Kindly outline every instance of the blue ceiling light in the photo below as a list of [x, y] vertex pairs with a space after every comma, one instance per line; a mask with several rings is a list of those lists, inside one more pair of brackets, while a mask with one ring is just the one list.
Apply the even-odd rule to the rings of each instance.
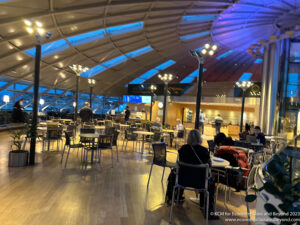
[[129, 53], [126, 53], [125, 55], [130, 58], [134, 58], [146, 53], [147, 53], [153, 50], [150, 46], [146, 46], [146, 47], [133, 51]]
[[81, 76], [84, 77], [88, 77], [90, 78], [95, 76], [96, 75], [101, 73], [109, 68], [111, 68], [120, 64], [126, 61], [130, 58], [132, 58], [140, 56], [140, 55], [145, 54], [153, 50], [150, 46], [147, 46], [140, 49], [132, 51], [123, 55], [119, 56], [102, 63], [102, 64], [96, 66], [91, 68], [85, 72], [81, 73]]
[[[102, 39], [104, 38], [106, 34], [105, 29], [100, 29], [98, 30], [97, 30], [81, 34], [69, 37], [66, 38], [67, 42], [63, 39], [62, 39], [55, 41], [42, 45], [42, 57], [46, 57], [52, 55], [56, 53], [64, 50], [70, 47], [67, 41], [73, 46], [76, 46], [88, 43], [97, 40]], [[110, 27], [106, 29], [107, 33], [113, 36], [135, 31], [142, 29], [143, 29], [144, 22], [137, 22], [135, 23], [127, 24], [118, 26]], [[35, 57], [35, 48], [32, 48], [24, 51], [26, 53], [32, 57]]]
[[182, 22], [192, 22], [207, 21], [215, 20], [218, 17], [215, 15], [197, 15], [195, 16], [183, 16], [182, 18]]
[[231, 50], [230, 50], [222, 54], [215, 58], [218, 60], [223, 59], [221, 58], [225, 58], [230, 55], [235, 51]]
[[180, 37], [181, 40], [186, 40], [193, 39], [201, 37], [210, 35], [210, 31], [203, 31], [205, 32], [196, 33], [183, 36]]
[[248, 73], [246, 72], [242, 74], [238, 81], [249, 81], [253, 74], [252, 73]]
[[255, 60], [254, 64], [261, 64], [263, 61], [264, 60], [259, 58]]
[[[199, 73], [199, 70], [198, 69], [194, 71], [182, 80], [181, 79], [180, 83], [189, 83], [193, 82], [196, 77], [198, 77]], [[207, 70], [204, 68], [203, 71], [204, 72]]]
[[90, 42], [101, 39], [105, 37], [105, 29], [99, 29], [101, 30], [97, 30], [90, 32], [81, 34], [66, 38], [68, 41], [72, 46], [76, 46]]
[[[41, 51], [41, 55], [42, 57], [46, 57], [48, 56], [64, 50], [68, 48], [69, 48], [69, 46], [65, 40], [63, 39], [60, 40], [52, 42], [42, 45]], [[25, 54], [26, 53], [32, 57], [34, 58], [35, 56], [35, 48], [30, 48], [32, 49], [25, 50]]]
[[176, 63], [174, 60], [169, 60], [161, 64], [154, 69], [156, 69], [160, 71], [165, 69], [171, 66]]
[[131, 32], [143, 29], [144, 22], [135, 22], [137, 23], [133, 23], [122, 25], [116, 26], [107, 28], [106, 30], [108, 34], [113, 35], [118, 35], [123, 34], [129, 32]]
[[119, 56], [110, 60], [106, 61], [107, 62], [102, 63], [103, 66], [107, 68], [111, 68], [120, 64], [126, 61], [127, 61], [127, 57], [123, 55]]
[[90, 69], [85, 72], [81, 73], [80, 76], [88, 78], [88, 77], [92, 77], [106, 70], [106, 68], [101, 65], [98, 65]]
[[[129, 84], [140, 84], [144, 83], [147, 79], [149, 79], [163, 70], [175, 64], [176, 62], [173, 60], [169, 60], [165, 62], [152, 69], [141, 75], [137, 78], [130, 82]], [[126, 84], [125, 87], [128, 87]]]

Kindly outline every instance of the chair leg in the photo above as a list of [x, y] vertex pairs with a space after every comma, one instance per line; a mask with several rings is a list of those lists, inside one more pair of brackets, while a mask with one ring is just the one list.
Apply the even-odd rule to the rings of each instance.
[[66, 145], [65, 145], [62, 152], [61, 157], [61, 161], [60, 162], [62, 163], [65, 150]]
[[126, 140], [125, 151], [126, 153], [127, 148], [128, 140]]
[[173, 215], [173, 211], [175, 196], [175, 190], [176, 186], [173, 187], [172, 200], [171, 207], [170, 216], [169, 223], [172, 224]]
[[116, 144], [116, 151], [117, 157], [117, 161], [119, 161], [118, 152], [118, 146]]
[[67, 155], [65, 164], [65, 168], [66, 168], [69, 156], [70, 150], [71, 149], [69, 145], [69, 147]]
[[151, 175], [153, 166], [153, 164], [151, 164], [151, 168], [150, 169], [148, 181], [147, 185], [147, 189], [148, 189]]
[[121, 151], [123, 152], [124, 145], [125, 141], [125, 139], [123, 139], [123, 142]]
[[205, 211], [206, 215], [206, 225], [208, 225], [208, 219], [209, 213], [208, 215], [209, 205], [209, 193], [210, 192], [206, 191], [206, 213]]
[[[251, 225], [251, 221], [250, 218], [251, 220], [250, 215], [250, 211], [249, 204], [246, 200], [247, 213], [248, 221], [248, 225]], [[246, 197], [248, 194], [248, 189], [246, 189]]]
[[85, 158], [85, 171], [87, 169], [87, 165], [88, 155], [88, 151], [86, 151]]
[[112, 169], [113, 167], [113, 148], [111, 146], [111, 155], [112, 165]]
[[162, 183], [163, 181], [165, 169], [165, 167], [163, 167], [163, 171], [161, 181]]

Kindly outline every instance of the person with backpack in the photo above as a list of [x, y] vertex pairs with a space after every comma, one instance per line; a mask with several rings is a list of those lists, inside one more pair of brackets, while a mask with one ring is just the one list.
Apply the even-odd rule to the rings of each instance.
[[[190, 164], [208, 164], [211, 168], [211, 161], [208, 149], [202, 146], [202, 142], [201, 135], [199, 130], [191, 130], [188, 136], [187, 144], [183, 145], [178, 151], [179, 157], [179, 161]], [[209, 218], [207, 219], [213, 220], [220, 218], [214, 215], [214, 194], [215, 186], [214, 181], [211, 177], [208, 182], [209, 200]], [[176, 171], [177, 170], [173, 169], [170, 174], [168, 179], [168, 183], [166, 195], [166, 201], [169, 205], [172, 200], [172, 196], [173, 188], [175, 184], [176, 180]], [[204, 194], [200, 192], [200, 207], [204, 206]], [[179, 199], [180, 201], [184, 201], [183, 192], [181, 191]], [[190, 179], [194, 179], [193, 174], [184, 174], [184, 176], [190, 177]]]

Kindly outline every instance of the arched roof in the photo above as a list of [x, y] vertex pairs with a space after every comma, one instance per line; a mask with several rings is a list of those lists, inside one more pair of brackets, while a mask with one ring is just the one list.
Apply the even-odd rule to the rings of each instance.
[[197, 69], [197, 61], [189, 55], [189, 49], [197, 49], [210, 40], [219, 44], [219, 48], [215, 56], [206, 59], [204, 77], [207, 82], [225, 82], [238, 80], [243, 73], [252, 73], [251, 80], [260, 81], [262, 66], [261, 62], [247, 54], [246, 47], [275, 33], [282, 28], [273, 25], [278, 23], [278, 18], [286, 18], [290, 11], [299, 16], [299, 1], [275, 0], [243, 0], [239, 1], [227, 0], [200, 0], [196, 1], [180, 0], [84, 0], [0, 0], [0, 75], [14, 79], [8, 84], [17, 81], [32, 81], [34, 70], [34, 55], [35, 39], [25, 31], [23, 20], [33, 18], [42, 22], [46, 30], [52, 33], [52, 38], [43, 44], [42, 48], [41, 75], [40, 83], [53, 88], [75, 90], [75, 75], [67, 66], [75, 64], [86, 66], [92, 69], [81, 76], [80, 90], [87, 93], [89, 89], [87, 78], [92, 76], [98, 82], [94, 88], [97, 94], [114, 95], [120, 95], [126, 93], [126, 85], [130, 83], [153, 82], [159, 82], [155, 76], [159, 73], [172, 73], [177, 76], [172, 82], [176, 83], [183, 82], [186, 77], [192, 77], [186, 82], [193, 82], [193, 72]]

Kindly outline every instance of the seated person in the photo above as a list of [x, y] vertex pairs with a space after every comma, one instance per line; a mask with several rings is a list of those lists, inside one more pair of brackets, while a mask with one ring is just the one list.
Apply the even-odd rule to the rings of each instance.
[[214, 138], [214, 142], [215, 146], [234, 146], [234, 142], [231, 137], [225, 137], [227, 136], [223, 133], [218, 133]]
[[[188, 144], [182, 146], [178, 151], [179, 157], [179, 161], [191, 164], [201, 164], [200, 159], [204, 164], [208, 163], [211, 167], [211, 161], [208, 149], [202, 146], [202, 142], [201, 135], [199, 130], [192, 130], [189, 134], [187, 142]], [[214, 182], [211, 177], [208, 182], [209, 198], [209, 219], [218, 219], [218, 216], [213, 216], [214, 208]], [[168, 204], [172, 200], [172, 196], [173, 188], [175, 184], [176, 177], [175, 172], [177, 170], [173, 169], [170, 174], [168, 180], [168, 184], [166, 196], [166, 201]], [[203, 206], [204, 204], [204, 198], [203, 193], [200, 193], [200, 205]], [[183, 190], [180, 194], [180, 200], [184, 200], [183, 194]], [[186, 176], [190, 176], [190, 174], [186, 174]], [[190, 178], [193, 179], [193, 177]]]
[[152, 123], [152, 128], [153, 130], [157, 130], [162, 131], [162, 126], [160, 120], [159, 116], [158, 118], [157, 116], [155, 122]]
[[266, 141], [264, 133], [262, 133], [260, 127], [258, 126], [257, 125], [254, 129], [254, 134], [251, 135], [254, 136], [255, 136], [258, 141], [259, 139], [259, 143], [263, 144], [264, 146], [266, 143]]
[[240, 135], [240, 140], [246, 140], [247, 135], [250, 135], [250, 125], [246, 123], [245, 127], [245, 131], [241, 133], [240, 133], [239, 137]]
[[[182, 124], [180, 119], [175, 120], [177, 121], [177, 123], [175, 127], [174, 136], [180, 138], [184, 137], [183, 136], [184, 127], [183, 124]], [[179, 137], [178, 135], [179, 132]]]

